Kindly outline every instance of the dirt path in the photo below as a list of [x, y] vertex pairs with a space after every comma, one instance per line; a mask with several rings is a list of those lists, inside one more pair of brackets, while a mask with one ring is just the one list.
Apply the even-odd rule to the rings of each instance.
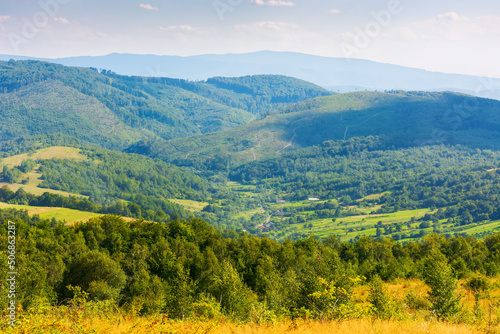
[[347, 126], [344, 134], [344, 142], [346, 139], [347, 134], [349, 127], [349, 126]]
[[[302, 127], [308, 126], [306, 125], [301, 125], [303, 126], [299, 126], [292, 129], [293, 133], [293, 135], [287, 145], [285, 146], [281, 149], [276, 152], [279, 153], [286, 149], [287, 148], [293, 145], [293, 142], [297, 135], [296, 130]], [[298, 122], [302, 122], [308, 120], [318, 117], [319, 116], [316, 116], [312, 117], [306, 117], [289, 123], [289, 126], [294, 124]]]

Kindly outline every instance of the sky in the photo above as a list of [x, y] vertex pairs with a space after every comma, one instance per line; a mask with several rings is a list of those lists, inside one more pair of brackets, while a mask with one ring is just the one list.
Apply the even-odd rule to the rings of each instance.
[[240, 0], [0, 0], [0, 54], [19, 55], [47, 58], [105, 55], [111, 53], [126, 53], [187, 56], [205, 54], [241, 53], [265, 50], [298, 52], [330, 57], [358, 58], [448, 73], [457, 73], [500, 78], [500, 1], [494, 0]]

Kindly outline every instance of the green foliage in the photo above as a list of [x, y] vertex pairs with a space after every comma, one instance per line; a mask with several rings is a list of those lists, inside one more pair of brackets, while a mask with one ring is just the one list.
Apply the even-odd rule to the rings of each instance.
[[199, 301], [193, 303], [193, 314], [198, 317], [206, 319], [210, 319], [217, 318], [222, 316], [221, 305], [213, 298], [201, 297]]
[[362, 280], [358, 277], [348, 279], [349, 283], [341, 286], [332, 281], [329, 282], [319, 276], [318, 281], [320, 290], [313, 293], [308, 296], [311, 300], [313, 304], [313, 308], [318, 314], [321, 319], [344, 319], [347, 317], [359, 316], [359, 314], [353, 315], [357, 311], [351, 300], [352, 288]]
[[97, 251], [89, 251], [76, 256], [71, 263], [64, 281], [65, 285], [79, 286], [84, 290], [88, 292], [89, 296], [92, 300], [104, 300], [108, 299], [117, 300], [121, 290], [125, 287], [126, 278], [125, 274], [118, 263], [105, 254]]
[[75, 286], [69, 285], [66, 287], [73, 295], [71, 302], [73, 307], [80, 307], [86, 303], [87, 303], [88, 299], [88, 293], [83, 290], [80, 286]]
[[64, 159], [41, 160], [40, 170], [44, 180], [40, 186], [48, 188], [62, 190], [89, 196], [92, 201], [102, 204], [109, 204], [118, 200], [132, 201], [126, 205], [118, 203], [113, 213], [141, 218], [154, 219], [147, 210], [156, 212], [160, 210], [169, 214], [175, 212], [181, 216], [185, 216], [178, 205], [168, 202], [167, 198], [187, 198], [195, 200], [201, 200], [206, 199], [207, 182], [185, 170], [158, 160], [154, 160], [140, 155], [122, 153], [99, 149], [82, 151], [90, 158], [88, 162], [80, 162]]
[[209, 290], [214, 297], [218, 300], [222, 308], [228, 314], [237, 318], [244, 319], [248, 317], [252, 307], [256, 302], [256, 298], [252, 291], [244, 284], [239, 274], [229, 262], [225, 261], [222, 262], [218, 272], [214, 274], [212, 285]]
[[477, 318], [481, 318], [483, 315], [480, 305], [481, 299], [484, 298], [491, 288], [491, 286], [488, 280], [485, 276], [480, 273], [474, 273], [469, 277], [464, 285], [464, 287], [474, 295], [475, 302], [474, 309], [474, 314]]
[[36, 166], [36, 162], [34, 160], [30, 159], [25, 159], [27, 160], [23, 160], [20, 167], [20, 171], [24, 173], [26, 173], [30, 172], [34, 170]]
[[[196, 317], [214, 318], [225, 317], [266, 321], [285, 316], [307, 316], [320, 319], [347, 319], [373, 315], [385, 319], [402, 317], [400, 307], [388, 294], [375, 270], [371, 277], [368, 301], [372, 308], [363, 307], [353, 296], [354, 288], [363, 283], [359, 274], [367, 269], [358, 265], [368, 262], [375, 268], [387, 266], [386, 261], [394, 261], [382, 250], [389, 249], [399, 262], [403, 259], [412, 266], [406, 277], [413, 277], [422, 268], [425, 281], [431, 289], [429, 296], [433, 309], [439, 318], [453, 318], [459, 307], [455, 292], [456, 284], [451, 267], [446, 263], [453, 257], [439, 253], [436, 249], [451, 249], [454, 244], [465, 242], [473, 252], [484, 252], [485, 263], [499, 264], [499, 258], [490, 237], [488, 249], [482, 241], [458, 237], [446, 239], [431, 235], [422, 242], [396, 246], [386, 241], [360, 240], [355, 244], [343, 243], [331, 238], [322, 242], [312, 238], [293, 242], [289, 240], [282, 243], [241, 233], [226, 233], [232, 237], [224, 237], [208, 224], [198, 219], [174, 221], [164, 224], [141, 221], [126, 222], [117, 216], [104, 216], [70, 226], [28, 217], [25, 211], [0, 210], [0, 218], [15, 221], [18, 240], [16, 256], [19, 262], [19, 281], [22, 285], [16, 298], [25, 309], [66, 303], [69, 298], [73, 307], [120, 307], [132, 314], [148, 315], [154, 313], [162, 313], [177, 319]], [[430, 306], [420, 297], [409, 294], [405, 299], [410, 309], [422, 309]], [[485, 278], [474, 275], [466, 283], [478, 291], [483, 291]], [[7, 240], [6, 220], [0, 222], [0, 249], [6, 249]], [[6, 259], [6, 251], [0, 251], [0, 259]]]
[[332, 93], [315, 85], [305, 81], [289, 77], [274, 75], [259, 75], [255, 76], [247, 76], [238, 78], [218, 77], [208, 79], [199, 91], [198, 94], [208, 97], [205, 88], [212, 87], [207, 90], [213, 94], [214, 90], [213, 87], [220, 89], [215, 92], [217, 100], [221, 103], [229, 105], [233, 107], [243, 109], [258, 115], [265, 115], [266, 113], [275, 112], [285, 108], [290, 104], [309, 99], [313, 97], [331, 95]]
[[[186, 170], [161, 161], [134, 154], [128, 154], [96, 148], [87, 148], [80, 151], [88, 157], [88, 161], [78, 161], [66, 159], [37, 160], [41, 167], [36, 171], [41, 173], [43, 181], [39, 186], [89, 196], [89, 199], [71, 196], [65, 197], [47, 192], [39, 196], [29, 194], [21, 189], [14, 193], [4, 186], [0, 191], [0, 201], [15, 204], [23, 204], [35, 206], [62, 207], [91, 212], [108, 213], [137, 218], [142, 218], [158, 221], [166, 221], [170, 217], [184, 217], [188, 215], [181, 206], [168, 201], [169, 198], [187, 198], [195, 200], [203, 200], [207, 198], [207, 182], [199, 177]], [[20, 170], [4, 166], [2, 175], [5, 180], [13, 183], [22, 175]], [[21, 168], [27, 172], [37, 165], [32, 159], [26, 159], [21, 164]]]
[[413, 291], [409, 291], [409, 292], [405, 294], [405, 296], [404, 300], [407, 307], [413, 310], [426, 310], [431, 309], [432, 306], [428, 299], [418, 295], [414, 292]]
[[456, 291], [458, 285], [458, 281], [454, 276], [451, 267], [447, 264], [447, 260], [442, 254], [437, 251], [433, 251], [428, 257], [424, 259], [423, 266], [423, 278], [426, 284], [430, 287], [429, 298], [432, 305], [432, 310], [439, 319], [451, 319], [462, 309]]
[[[400, 239], [419, 238], [431, 232], [459, 233], [464, 230], [500, 219], [498, 208], [500, 191], [499, 182], [500, 174], [493, 168], [500, 163], [500, 157], [497, 152], [472, 149], [462, 146], [432, 146], [394, 149], [385, 146], [381, 137], [353, 138], [344, 142], [326, 142], [322, 145], [293, 151], [277, 158], [254, 162], [236, 168], [229, 174], [233, 180], [247, 184], [266, 186], [280, 197], [288, 201], [301, 201], [311, 197], [336, 200], [336, 206], [325, 203], [286, 207], [285, 223], [298, 224], [303, 214], [316, 220], [373, 214], [397, 214], [398, 211], [424, 209], [435, 211], [410, 222], [412, 227], [367, 224], [369, 229], [376, 228], [370, 234], [379, 237], [391, 237]], [[478, 229], [478, 237], [492, 232], [488, 229]], [[452, 265], [459, 273], [461, 264], [457, 262]], [[335, 221], [331, 226], [342, 226]], [[412, 230], [413, 235], [402, 230]], [[361, 227], [353, 226], [359, 232]], [[290, 232], [284, 236], [290, 237]]]
[[22, 172], [17, 168], [10, 168], [7, 166], [3, 166], [3, 169], [1, 174], [1, 178], [4, 182], [11, 183], [17, 183], [19, 179], [22, 175]]
[[258, 114], [277, 109], [313, 97], [331, 94], [322, 88], [296, 79], [272, 76], [233, 78], [232, 83], [241, 82], [244, 86], [259, 88], [251, 91], [240, 91], [222, 83], [225, 79], [214, 79], [212, 83], [196, 82], [165, 78], [151, 78], [119, 76], [108, 71], [98, 72], [90, 69], [69, 67], [38, 61], [0, 62], [0, 110], [0, 141], [32, 135], [60, 133], [108, 148], [123, 149], [140, 140], [156, 138], [171, 139], [227, 129], [250, 122]]
[[379, 276], [375, 276], [370, 283], [369, 287], [370, 287], [369, 293], [368, 300], [372, 305], [373, 311], [378, 318], [383, 319], [390, 319], [399, 316], [401, 312], [396, 303], [392, 300], [384, 286], [383, 282]]
[[474, 98], [474, 108], [469, 107], [472, 97], [450, 93], [399, 92], [394, 94], [371, 92], [358, 92], [317, 98], [298, 103], [278, 114], [237, 128], [186, 139], [178, 139], [171, 141], [170, 145], [162, 145], [151, 143], [155, 156], [180, 165], [193, 166], [200, 170], [217, 170], [218, 166], [211, 164], [211, 158], [218, 156], [229, 161], [231, 167], [235, 167], [257, 160], [280, 157], [288, 152], [307, 147], [323, 145], [323, 143], [334, 144], [330, 153], [347, 158], [352, 150], [352, 142], [343, 145], [346, 140], [376, 136], [380, 138], [375, 147], [379, 145], [386, 149], [395, 149], [436, 145], [462, 145], [472, 148], [499, 149], [494, 128], [500, 121], [498, 112], [500, 105], [498, 101]]

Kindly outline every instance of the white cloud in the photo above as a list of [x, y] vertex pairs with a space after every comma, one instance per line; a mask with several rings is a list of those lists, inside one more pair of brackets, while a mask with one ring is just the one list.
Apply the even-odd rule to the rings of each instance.
[[329, 13], [337, 15], [342, 13], [342, 11], [341, 10], [336, 8], [333, 8], [329, 10]]
[[487, 29], [492, 32], [495, 31], [495, 32], [499, 32], [500, 30], [500, 17], [496, 16], [483, 16], [478, 18], [484, 26]]
[[295, 3], [290, 1], [276, 0], [251, 0], [251, 3], [261, 6], [275, 6], [292, 7], [296, 5]]
[[419, 37], [412, 28], [404, 27], [398, 31], [400, 36], [404, 39], [407, 40], [415, 40], [419, 39]]
[[470, 19], [464, 16], [460, 16], [458, 13], [454, 12], [449, 12], [447, 13], [438, 15], [437, 18], [441, 20], [449, 20], [458, 22], [460, 21], [467, 22], [465, 21], [470, 21]]
[[5, 16], [0, 16], [0, 31], [5, 31], [5, 26], [4, 28], [3, 22], [6, 22], [11, 20], [11, 17], [7, 15], [3, 15]]
[[205, 29], [188, 25], [177, 25], [173, 26], [167, 26], [165, 27], [161, 26], [158, 28], [162, 31], [168, 31], [182, 33], [189, 33], [202, 34], [207, 32], [207, 29]]
[[194, 40], [199, 41], [200, 39], [207, 40], [206, 35], [215, 31], [211, 28], [200, 27], [196, 27], [189, 25], [171, 25], [169, 26], [160, 26], [159, 29], [160, 31], [168, 33], [168, 36], [172, 38], [177, 41], [188, 43], [193, 43]]
[[472, 38], [489, 35], [498, 35], [500, 32], [500, 17], [490, 16], [477, 17], [471, 18], [460, 15], [454, 12], [449, 12], [424, 21], [414, 22], [407, 26], [401, 27], [397, 30], [399, 37], [409, 40], [442, 40], [449, 41], [466, 40]]
[[151, 6], [153, 5], [141, 3], [139, 6], [141, 8], [148, 10], [154, 11], [158, 11], [158, 8], [156, 7]]
[[69, 22], [66, 18], [60, 17], [54, 17], [54, 19], [53, 17], [54, 21], [65, 24], [69, 24]]
[[273, 31], [280, 32], [288, 30], [290, 28], [297, 28], [299, 25], [294, 24], [276, 21], [262, 21], [249, 24], [245, 24], [235, 25], [235, 29], [248, 31], [255, 32], [260, 32]]

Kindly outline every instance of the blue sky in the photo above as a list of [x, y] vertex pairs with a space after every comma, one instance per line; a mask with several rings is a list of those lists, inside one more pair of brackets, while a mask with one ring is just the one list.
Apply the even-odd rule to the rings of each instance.
[[500, 52], [500, 2], [496, 0], [441, 0], [431, 1], [423, 0], [182, 0], [0, 0], [0, 53], [52, 58], [85, 55], [102, 55], [115, 52], [183, 56], [214, 53], [240, 53], [262, 50], [293, 51], [332, 57], [353, 57], [444, 72], [500, 77], [500, 67], [497, 63]]

